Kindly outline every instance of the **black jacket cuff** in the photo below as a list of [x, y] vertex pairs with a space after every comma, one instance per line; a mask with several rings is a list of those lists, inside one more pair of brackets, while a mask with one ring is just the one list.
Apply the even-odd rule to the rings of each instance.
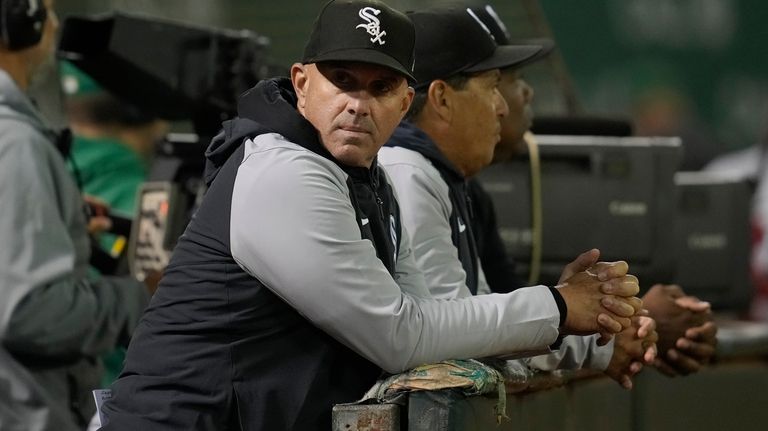
[[548, 287], [555, 301], [560, 315], [559, 326], [561, 329], [564, 325], [566, 320], [567, 314], [567, 306], [565, 300], [557, 289], [553, 287]]

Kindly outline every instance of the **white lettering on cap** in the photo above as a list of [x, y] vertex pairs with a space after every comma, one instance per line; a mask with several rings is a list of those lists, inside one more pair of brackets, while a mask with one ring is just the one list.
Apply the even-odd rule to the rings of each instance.
[[380, 15], [381, 11], [372, 7], [365, 7], [359, 10], [359, 17], [367, 22], [367, 24], [360, 24], [355, 27], [358, 28], [364, 28], [369, 34], [373, 36], [370, 40], [372, 42], [377, 42], [381, 45], [385, 45], [385, 41], [382, 38], [387, 34], [386, 31], [381, 31], [380, 26], [380, 20], [375, 16]]
[[495, 38], [493, 35], [490, 30], [470, 8], [467, 8], [466, 11], [491, 37], [495, 42]]
[[497, 13], [495, 11], [490, 5], [486, 5], [485, 8], [486, 12], [492, 17], [502, 31], [508, 35], [510, 33], [509, 32], [505, 25], [501, 20]]

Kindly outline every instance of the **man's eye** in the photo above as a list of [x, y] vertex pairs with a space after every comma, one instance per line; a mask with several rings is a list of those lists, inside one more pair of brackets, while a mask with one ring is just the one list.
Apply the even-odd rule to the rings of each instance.
[[338, 86], [346, 86], [350, 85], [351, 81], [351, 80], [350, 76], [346, 73], [341, 72], [337, 72], [332, 75], [333, 83]]
[[372, 87], [374, 92], [378, 94], [384, 94], [389, 92], [392, 91], [393, 87], [389, 82], [385, 81], [378, 81], [373, 83]]
[[346, 73], [340, 72], [335, 72], [330, 75], [330, 79], [331, 83], [336, 86], [343, 89], [349, 86], [349, 77]]

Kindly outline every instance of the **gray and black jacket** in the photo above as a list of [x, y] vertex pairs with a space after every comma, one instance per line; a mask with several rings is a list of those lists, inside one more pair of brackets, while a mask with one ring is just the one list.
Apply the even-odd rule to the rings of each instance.
[[452, 242], [456, 249], [458, 256], [465, 273], [463, 282], [473, 295], [478, 293], [479, 263], [478, 251], [472, 228], [466, 228], [473, 220], [473, 209], [467, 187], [467, 182], [464, 177], [457, 169], [442, 153], [426, 133], [409, 122], [403, 120], [385, 146], [402, 148], [416, 152], [428, 160], [440, 175], [443, 183], [447, 186], [450, 212], [447, 220], [451, 228], [450, 233]]

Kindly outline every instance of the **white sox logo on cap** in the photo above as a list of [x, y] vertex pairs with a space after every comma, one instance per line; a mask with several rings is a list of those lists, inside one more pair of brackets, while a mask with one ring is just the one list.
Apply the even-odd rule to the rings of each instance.
[[372, 42], [378, 42], [381, 46], [386, 43], [382, 38], [386, 35], [386, 31], [381, 31], [380, 26], [380, 20], [375, 16], [380, 15], [381, 11], [372, 7], [365, 7], [359, 10], [359, 16], [367, 22], [367, 24], [360, 24], [355, 27], [358, 28], [364, 28], [369, 34], [373, 36], [370, 40]]
[[412, 67], [414, 59], [415, 31], [413, 24], [406, 15], [390, 7], [380, 0], [331, 0], [326, 5], [316, 19], [313, 29], [304, 51], [302, 62], [306, 64], [328, 61], [350, 61], [368, 63], [391, 68], [413, 82]]

